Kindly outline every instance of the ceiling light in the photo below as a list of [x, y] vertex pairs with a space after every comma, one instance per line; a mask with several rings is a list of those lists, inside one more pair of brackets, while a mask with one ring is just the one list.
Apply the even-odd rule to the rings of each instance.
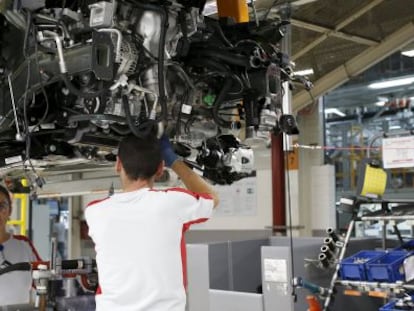
[[380, 102], [388, 102], [389, 98], [385, 96], [377, 96], [377, 100]]
[[326, 109], [325, 110], [325, 114], [334, 114], [339, 116], [344, 117], [347, 115], [339, 110], [340, 109], [334, 108], [328, 108]]
[[376, 106], [381, 107], [385, 106], [386, 102], [384, 101], [379, 101], [375, 103]]
[[405, 78], [397, 79], [386, 81], [373, 83], [368, 86], [369, 88], [374, 89], [378, 89], [394, 87], [399, 86], [408, 85], [414, 82], [414, 77], [408, 77], [410, 78]]
[[408, 57], [414, 57], [414, 49], [412, 50], [402, 51], [401, 54]]
[[314, 74], [314, 70], [311, 68], [306, 69], [297, 71], [294, 72], [294, 75], [299, 76], [303, 76], [312, 75]]

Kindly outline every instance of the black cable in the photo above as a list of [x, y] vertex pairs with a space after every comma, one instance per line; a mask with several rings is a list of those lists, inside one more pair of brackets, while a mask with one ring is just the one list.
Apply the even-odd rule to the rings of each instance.
[[[291, 274], [293, 279], [295, 276], [294, 261], [293, 240], [292, 214], [291, 198], [290, 183], [290, 175], [288, 167], [289, 160], [288, 157], [288, 151], [283, 152], [285, 156], [284, 158], [284, 162], [285, 170], [287, 170], [286, 179], [287, 188], [288, 210], [288, 222], [289, 230], [288, 228], [289, 236], [290, 251], [291, 259]], [[295, 286], [292, 285], [292, 296], [296, 296]], [[278, 134], [283, 136], [282, 137], [282, 138], [286, 136], [283, 134]]]
[[[27, 111], [27, 97], [29, 92], [31, 75], [31, 62], [27, 52], [29, 36], [32, 24], [32, 16], [30, 11], [28, 11], [27, 16], [25, 34], [23, 48], [23, 53], [24, 57], [27, 62], [27, 75], [26, 79], [25, 92], [23, 98], [23, 116], [24, 120], [25, 138], [24, 136], [25, 142], [25, 160], [28, 161], [32, 170], [36, 175], [36, 171], [31, 161], [30, 154], [31, 142], [29, 126]], [[26, 169], [23, 161], [23, 169]]]
[[4, 268], [0, 269], [0, 275], [4, 275], [3, 274], [15, 271], [30, 271], [31, 269], [31, 264], [28, 262], [20, 262]]
[[125, 136], [131, 133], [131, 131], [129, 127], [114, 123], [109, 126], [111, 130], [118, 134], [118, 135]]
[[27, 11], [26, 22], [26, 26], [24, 35], [23, 48], [23, 55], [26, 60], [28, 57], [27, 49], [28, 45], [29, 35], [32, 23], [32, 16], [30, 11]]

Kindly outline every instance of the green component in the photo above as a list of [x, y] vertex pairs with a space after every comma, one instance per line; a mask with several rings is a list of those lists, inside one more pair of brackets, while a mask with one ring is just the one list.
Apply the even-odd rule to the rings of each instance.
[[208, 106], [212, 106], [214, 103], [216, 96], [212, 94], [209, 94], [205, 96], [204, 95], [203, 100], [204, 104], [206, 104]]

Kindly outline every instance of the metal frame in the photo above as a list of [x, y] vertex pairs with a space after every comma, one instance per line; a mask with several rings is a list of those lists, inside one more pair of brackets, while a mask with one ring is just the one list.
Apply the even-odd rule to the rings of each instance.
[[414, 37], [414, 22], [410, 22], [388, 36], [378, 45], [369, 48], [327, 74], [314, 83], [314, 87], [310, 92], [312, 96], [306, 91], [301, 91], [293, 97], [293, 108], [294, 112], [298, 112], [301, 109], [312, 103], [313, 99], [321, 96], [331, 90], [347, 81], [351, 78], [359, 74], [409, 43], [413, 41]]

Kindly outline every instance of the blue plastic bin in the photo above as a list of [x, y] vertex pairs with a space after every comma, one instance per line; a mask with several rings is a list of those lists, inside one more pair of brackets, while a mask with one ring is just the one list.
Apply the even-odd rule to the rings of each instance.
[[379, 311], [397, 311], [394, 309], [396, 302], [394, 301], [392, 301], [388, 303], [380, 308]]
[[367, 270], [367, 276], [369, 281], [389, 282], [393, 282], [401, 280], [405, 281], [405, 274], [404, 270], [403, 263], [406, 258], [413, 253], [401, 250], [391, 251], [380, 257], [374, 260], [369, 262], [366, 266]]
[[342, 280], [367, 280], [366, 265], [372, 261], [382, 256], [387, 252], [383, 251], [380, 251], [364, 250], [342, 260], [340, 264], [340, 268], [339, 272]]
[[392, 301], [388, 303], [380, 308], [379, 311], [393, 311], [395, 310], [394, 307], [396, 303], [395, 301]]
[[407, 242], [403, 244], [403, 245], [396, 248], [393, 250], [399, 250], [410, 251], [408, 252], [414, 251], [414, 240], [411, 240]]
[[396, 309], [396, 305], [397, 301], [396, 300], [392, 300], [394, 301], [389, 302], [380, 308], [379, 311], [393, 311], [410, 310], [414, 310], [414, 309], [400, 309], [402, 308]]

